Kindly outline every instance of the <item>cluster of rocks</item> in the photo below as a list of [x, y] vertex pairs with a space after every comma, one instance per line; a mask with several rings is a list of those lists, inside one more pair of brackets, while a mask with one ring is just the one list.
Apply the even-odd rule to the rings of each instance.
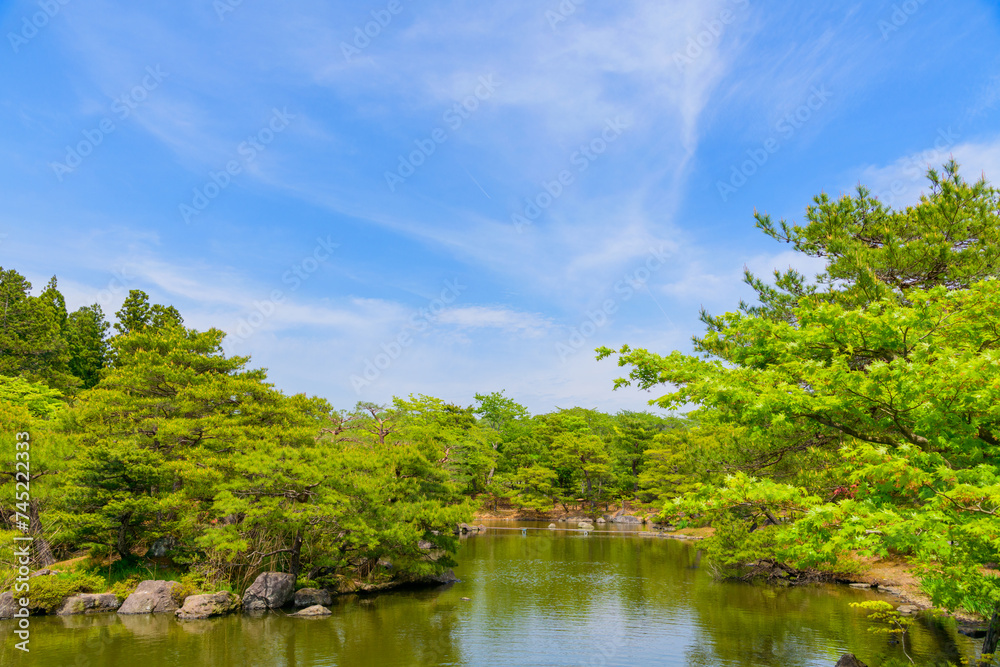
[[476, 533], [484, 533], [487, 531], [487, 527], [482, 524], [478, 526], [468, 524], [463, 522], [457, 525], [454, 532], [457, 535]]
[[[289, 573], [266, 572], [259, 575], [242, 597], [227, 591], [183, 596], [183, 586], [177, 581], [144, 580], [123, 602], [114, 594], [77, 594], [63, 600], [57, 609], [47, 611], [59, 615], [86, 614], [108, 612], [130, 615], [172, 612], [180, 620], [198, 620], [223, 616], [239, 611], [247, 613], [262, 612], [293, 606], [301, 610], [288, 615], [296, 617], [318, 617], [330, 615], [329, 607], [334, 599], [329, 591], [311, 588], [295, 590], [295, 577]], [[0, 593], [0, 619], [12, 619], [18, 608], [11, 592]], [[449, 570], [440, 575], [426, 578], [421, 583], [434, 584], [446, 584], [458, 581], [453, 572]]]
[[625, 515], [623, 510], [620, 511], [613, 514], [605, 514], [595, 520], [585, 516], [571, 516], [558, 519], [558, 521], [572, 524], [589, 523], [604, 524], [608, 523], [631, 524], [643, 524], [652, 520], [641, 516]]

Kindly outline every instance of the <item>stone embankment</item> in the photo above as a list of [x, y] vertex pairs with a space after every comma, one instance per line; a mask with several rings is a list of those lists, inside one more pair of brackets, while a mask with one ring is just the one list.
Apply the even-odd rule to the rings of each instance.
[[[50, 613], [61, 615], [112, 613], [127, 615], [173, 613], [179, 621], [201, 620], [219, 617], [234, 613], [263, 613], [293, 607], [301, 609], [288, 615], [306, 619], [327, 616], [335, 594], [384, 590], [403, 585], [439, 586], [457, 582], [454, 572], [449, 569], [438, 575], [413, 579], [405, 579], [372, 584], [357, 582], [357, 587], [346, 586], [335, 592], [312, 588], [295, 589], [295, 576], [286, 573], [268, 572], [260, 574], [241, 597], [227, 591], [183, 596], [183, 586], [179, 582], [152, 580], [143, 581], [123, 602], [113, 593], [91, 594], [77, 594], [66, 598], [53, 609], [32, 611], [32, 615]], [[12, 619], [18, 608], [11, 592], [0, 593], [0, 619]]]

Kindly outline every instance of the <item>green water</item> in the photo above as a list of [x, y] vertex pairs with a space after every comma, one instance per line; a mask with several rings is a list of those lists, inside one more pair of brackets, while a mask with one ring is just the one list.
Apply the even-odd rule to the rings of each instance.
[[[238, 616], [206, 621], [178, 622], [170, 615], [125, 616], [107, 615], [32, 618], [29, 655], [13, 649], [12, 621], [0, 621], [3, 643], [1, 665], [153, 667], [255, 665], [271, 667], [448, 665], [487, 666], [528, 665], [683, 665], [768, 667], [831, 666], [848, 649], [870, 664], [877, 653], [903, 656], [886, 636], [869, 633], [862, 614], [847, 603], [878, 597], [873, 593], [836, 585], [784, 588], [718, 583], [698, 563], [696, 545], [676, 540], [617, 534], [552, 533], [548, 531], [499, 530], [464, 540], [456, 573], [463, 581], [445, 589], [388, 593], [370, 597], [343, 597], [333, 604], [333, 616], [321, 619], [293, 619], [280, 612], [257, 618]], [[919, 663], [971, 654], [974, 646], [944, 621], [925, 621], [912, 628], [907, 646]]]

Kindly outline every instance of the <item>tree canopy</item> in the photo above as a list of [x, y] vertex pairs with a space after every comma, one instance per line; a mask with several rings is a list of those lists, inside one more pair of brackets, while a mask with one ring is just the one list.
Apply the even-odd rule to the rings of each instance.
[[[705, 421], [735, 429], [746, 453], [725, 467], [726, 475], [703, 475], [701, 487], [666, 502], [663, 515], [677, 521], [708, 521], [719, 528], [715, 556], [727, 565], [746, 563], [763, 556], [796, 566], [850, 567], [851, 555], [905, 554], [919, 562], [923, 584], [935, 603], [951, 609], [964, 608], [992, 617], [994, 643], [1000, 605], [1000, 578], [988, 565], [1000, 561], [998, 437], [1000, 433], [1000, 283], [996, 279], [1000, 241], [1000, 196], [987, 182], [965, 183], [953, 162], [940, 174], [930, 171], [930, 190], [916, 206], [892, 212], [862, 189], [834, 202], [822, 194], [807, 211], [807, 225], [773, 224], [766, 215], [756, 215], [759, 228], [804, 253], [827, 260], [827, 269], [812, 281], [793, 271], [777, 272], [772, 285], [748, 274], [760, 302], [720, 316], [703, 315], [708, 331], [694, 342], [698, 356], [674, 352], [664, 355], [624, 346], [617, 352], [619, 365], [631, 369], [615, 386], [672, 387], [653, 402], [664, 409], [695, 405]], [[617, 353], [606, 348], [598, 351], [601, 359]]]

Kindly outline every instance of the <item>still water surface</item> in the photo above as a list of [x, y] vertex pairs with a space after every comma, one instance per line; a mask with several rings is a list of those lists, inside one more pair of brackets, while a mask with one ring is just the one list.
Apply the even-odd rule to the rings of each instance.
[[[699, 563], [696, 543], [613, 532], [584, 534], [542, 530], [495, 530], [464, 540], [456, 573], [463, 581], [443, 589], [387, 593], [369, 597], [346, 596], [333, 603], [333, 616], [320, 619], [293, 619], [276, 612], [260, 618], [237, 616], [206, 621], [178, 622], [170, 615], [130, 616], [106, 615], [32, 618], [30, 655], [13, 649], [11, 621], [0, 622], [3, 641], [1, 665], [153, 667], [250, 666], [273, 667], [389, 667], [418, 665], [493, 666], [647, 665], [771, 667], [831, 667], [842, 653], [851, 651], [870, 664], [877, 653], [903, 656], [886, 636], [869, 633], [863, 614], [847, 603], [879, 597], [874, 593], [837, 586], [779, 588], [716, 582]], [[912, 628], [908, 646], [918, 663], [972, 654], [973, 645], [946, 622], [928, 620]], [[511, 522], [495, 522], [494, 527], [513, 527]], [[516, 526], [547, 526], [523, 522]]]

